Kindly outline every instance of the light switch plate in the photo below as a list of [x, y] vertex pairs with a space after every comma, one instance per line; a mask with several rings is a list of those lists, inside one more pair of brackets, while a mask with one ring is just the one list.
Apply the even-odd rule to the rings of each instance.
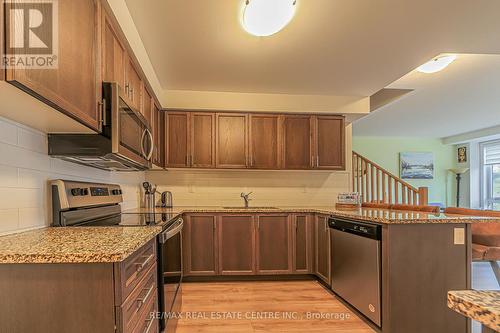
[[464, 245], [465, 243], [465, 228], [454, 228], [454, 245]]

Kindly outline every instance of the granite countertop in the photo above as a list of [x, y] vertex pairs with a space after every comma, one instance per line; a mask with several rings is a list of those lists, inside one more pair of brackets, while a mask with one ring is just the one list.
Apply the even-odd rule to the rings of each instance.
[[487, 291], [465, 290], [463, 291], [449, 291], [447, 297], [448, 307], [457, 312], [467, 317], [477, 321], [495, 331], [500, 331], [500, 291]]
[[[342, 217], [355, 218], [361, 220], [383, 224], [447, 223], [499, 223], [500, 219], [496, 218], [443, 214], [436, 214], [423, 212], [394, 210], [367, 208], [362, 208], [351, 210], [339, 210], [332, 207], [276, 207], [276, 209], [262, 208], [226, 208], [219, 206], [178, 206], [171, 208], [156, 208], [155, 213], [183, 214], [186, 213], [316, 213]], [[137, 208], [124, 211], [126, 213], [151, 213], [148, 209], [142, 208]]]
[[0, 237], [0, 264], [17, 263], [109, 263], [122, 261], [148, 242], [161, 232], [162, 227], [147, 227], [51, 227], [15, 234]]

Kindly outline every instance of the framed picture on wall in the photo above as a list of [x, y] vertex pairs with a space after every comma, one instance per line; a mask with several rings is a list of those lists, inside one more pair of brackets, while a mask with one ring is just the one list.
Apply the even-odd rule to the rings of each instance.
[[434, 173], [434, 160], [432, 152], [400, 152], [400, 177], [403, 179], [433, 179]]
[[457, 159], [458, 163], [466, 163], [467, 161], [467, 147], [465, 146], [461, 147], [458, 147], [457, 152]]

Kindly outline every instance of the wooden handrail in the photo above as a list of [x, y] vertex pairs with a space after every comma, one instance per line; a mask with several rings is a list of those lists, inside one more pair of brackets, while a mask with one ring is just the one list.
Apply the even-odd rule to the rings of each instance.
[[416, 188], [372, 161], [353, 151], [352, 158], [352, 179], [353, 191], [360, 193], [362, 202], [397, 204], [420, 206], [424, 206], [428, 204], [428, 188], [424, 187]]

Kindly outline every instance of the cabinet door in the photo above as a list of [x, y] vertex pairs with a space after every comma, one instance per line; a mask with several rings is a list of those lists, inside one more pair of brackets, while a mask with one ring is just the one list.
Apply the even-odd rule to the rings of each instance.
[[[100, 119], [101, 81], [100, 76], [101, 72], [98, 68], [98, 60], [100, 56], [100, 29], [101, 25], [100, 2], [96, 0], [82, 0], [78, 1], [58, 1], [58, 8], [58, 44], [57, 69], [8, 68], [6, 72], [6, 80], [26, 90], [31, 94], [75, 119], [95, 130], [100, 130]], [[6, 44], [10, 45], [10, 37], [15, 35], [9, 28], [17, 29], [24, 24], [20, 21], [23, 16], [13, 15], [7, 15], [13, 20], [6, 23]], [[41, 40], [51, 40], [50, 29], [40, 29], [36, 32], [40, 34]], [[29, 54], [28, 43], [22, 48], [15, 49], [13, 55]], [[7, 9], [20, 9], [19, 6], [23, 6], [23, 2], [6, 2]], [[41, 7], [40, 12], [47, 12], [46, 7]]]
[[302, 273], [304, 274], [311, 273], [311, 256], [312, 252], [311, 231], [311, 223], [309, 215], [292, 215], [293, 223], [292, 227], [294, 244], [293, 249], [293, 273]]
[[129, 55], [126, 58], [126, 78], [125, 91], [128, 97], [132, 107], [144, 114], [142, 108], [142, 81], [140, 75], [136, 69], [135, 65]]
[[254, 217], [251, 215], [221, 215], [219, 223], [219, 269], [221, 275], [244, 275], [255, 274], [255, 238]]
[[185, 236], [184, 258], [185, 262], [185, 275], [217, 275], [217, 247], [216, 216], [212, 215], [202, 215], [196, 214], [187, 216], [184, 232]]
[[283, 131], [284, 159], [284, 169], [311, 169], [313, 165], [312, 123], [310, 116], [297, 116], [287, 115], [284, 119]]
[[291, 240], [290, 225], [288, 215], [261, 215], [257, 217], [257, 235], [256, 246], [257, 250], [256, 257], [257, 274], [284, 274], [291, 273], [292, 262], [291, 261]]
[[102, 81], [107, 82], [118, 82], [119, 86], [123, 89], [125, 88], [125, 57], [126, 51], [118, 36], [110, 18], [107, 13], [103, 10], [102, 31], [102, 55], [101, 59], [102, 65]]
[[217, 142], [216, 146], [217, 164], [217, 168], [246, 168], [247, 164], [248, 149], [247, 140], [247, 114], [225, 113], [216, 115], [217, 121]]
[[257, 115], [251, 114], [249, 120], [250, 127], [249, 131], [250, 167], [261, 169], [277, 169], [280, 167], [279, 162], [280, 158], [279, 153], [280, 144], [279, 135], [279, 127], [280, 119], [278, 115]]
[[316, 133], [315, 137], [316, 141], [316, 156], [315, 167], [319, 169], [345, 169], [345, 149], [344, 118], [339, 116], [316, 116]]
[[315, 271], [317, 276], [323, 280], [326, 284], [330, 285], [330, 242], [328, 222], [328, 216], [318, 215], [316, 216], [315, 231], [315, 242], [316, 246], [315, 265]]
[[191, 113], [191, 147], [190, 166], [192, 167], [215, 168], [215, 114], [211, 113]]
[[166, 167], [188, 167], [189, 141], [189, 114], [185, 112], [166, 112], [165, 117], [165, 136], [166, 140], [165, 144], [166, 152], [165, 161]]
[[154, 145], [153, 162], [156, 166], [163, 167], [163, 137], [164, 133], [163, 128], [163, 113], [155, 102], [153, 105], [153, 127]]
[[147, 121], [151, 128], [152, 128], [152, 120], [153, 106], [154, 100], [153, 102], [152, 93], [151, 95], [144, 84], [143, 83], [142, 89], [143, 93], [142, 94], [143, 97], [142, 112]]

